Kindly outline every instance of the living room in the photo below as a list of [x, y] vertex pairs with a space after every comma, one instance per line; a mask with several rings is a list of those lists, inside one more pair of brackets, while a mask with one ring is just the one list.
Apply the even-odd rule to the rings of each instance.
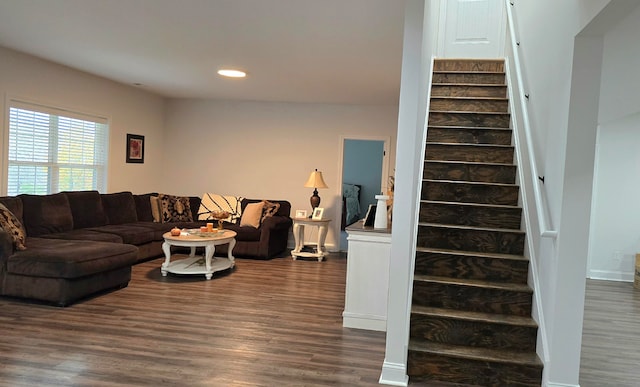
[[[310, 210], [309, 199], [312, 190], [302, 187], [310, 172], [316, 168], [321, 171], [329, 188], [319, 191], [326, 216], [339, 220], [341, 205], [341, 173], [339, 164], [342, 138], [387, 137], [391, 139], [389, 171], [393, 171], [398, 110], [398, 98], [402, 37], [402, 7], [398, 7], [397, 15], [392, 16], [396, 41], [385, 45], [396, 51], [397, 57], [390, 62], [396, 67], [390, 77], [396, 79], [397, 84], [377, 95], [370, 95], [359, 100], [346, 90], [331, 97], [314, 97], [312, 88], [298, 92], [306, 95], [305, 100], [260, 100], [248, 94], [239, 98], [193, 98], [184, 93], [178, 98], [162, 96], [142, 86], [121, 83], [0, 46], [0, 93], [5, 96], [5, 106], [11, 99], [105, 117], [109, 120], [108, 192], [130, 191], [134, 193], [163, 192], [174, 194], [202, 196], [206, 192], [255, 198], [284, 199], [290, 201], [293, 210], [299, 209]], [[144, 135], [144, 164], [126, 163], [126, 134]], [[245, 90], [243, 83], [266, 82], [260, 78], [260, 70], [247, 63], [249, 77], [243, 80], [219, 80]], [[339, 222], [335, 222], [327, 237], [326, 246], [331, 250], [339, 248]], [[1, 110], [0, 121], [7, 123], [6, 110]], [[97, 52], [95, 61], [110, 59]], [[210, 77], [217, 77], [212, 67]], [[6, 193], [3, 180], [0, 189]]]

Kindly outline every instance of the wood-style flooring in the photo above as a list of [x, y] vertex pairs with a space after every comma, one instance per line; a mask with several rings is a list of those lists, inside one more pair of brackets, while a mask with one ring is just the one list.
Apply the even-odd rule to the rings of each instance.
[[0, 386], [321, 386], [371, 386], [377, 384], [384, 357], [385, 333], [342, 328], [346, 271], [346, 257], [335, 254], [321, 262], [284, 257], [266, 261], [238, 259], [234, 271], [226, 275], [218, 273], [208, 282], [201, 276], [179, 277], [162, 277], [160, 271], [161, 258], [134, 266], [132, 280], [127, 288], [64, 308], [0, 299]]
[[[129, 287], [63, 308], [0, 298], [0, 386], [356, 386], [376, 386], [384, 357], [385, 333], [341, 327], [347, 262], [344, 255], [333, 254], [320, 264], [315, 260], [292, 261], [289, 256], [266, 261], [238, 259], [235, 270], [229, 274], [216, 274], [211, 282], [199, 277], [162, 277], [159, 269], [162, 259], [157, 259], [133, 267], [133, 278]], [[640, 290], [634, 290], [631, 283], [587, 280], [587, 286], [580, 387], [611, 386], [637, 386], [640, 379]]]
[[592, 280], [587, 280], [586, 291], [580, 377], [580, 387], [600, 387], [604, 386], [631, 387], [640, 386], [640, 289], [633, 289], [633, 283]]

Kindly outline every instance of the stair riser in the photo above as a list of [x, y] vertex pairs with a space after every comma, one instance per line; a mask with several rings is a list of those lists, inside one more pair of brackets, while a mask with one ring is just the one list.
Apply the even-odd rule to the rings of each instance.
[[514, 150], [512, 146], [504, 147], [498, 147], [487, 145], [481, 146], [449, 144], [435, 144], [431, 143], [426, 145], [426, 160], [433, 160], [456, 161], [492, 163], [512, 164], [514, 159]]
[[510, 115], [507, 113], [480, 113], [438, 112], [431, 111], [429, 114], [428, 124], [431, 126], [456, 126], [500, 128], [510, 128]]
[[433, 69], [435, 71], [474, 71], [497, 72], [504, 72], [504, 60], [480, 60], [472, 59], [474, 60], [456, 59], [435, 59]]
[[451, 85], [433, 84], [431, 90], [431, 97], [483, 97], [502, 98], [506, 98], [507, 94], [507, 88], [503, 85], [485, 85], [481, 86], [475, 85], [466, 85], [462, 84], [458, 85], [453, 84]]
[[424, 340], [447, 344], [499, 349], [526, 351], [535, 351], [536, 346], [537, 328], [533, 327], [475, 321], [461, 320], [452, 318], [411, 313], [410, 334], [411, 339]]
[[453, 83], [474, 84], [481, 85], [486, 84], [505, 85], [505, 75], [502, 73], [489, 73], [485, 74], [479, 73], [449, 73], [446, 72], [442, 73], [433, 73], [433, 84], [444, 83]]
[[415, 265], [415, 274], [437, 276], [454, 278], [469, 279], [527, 284], [529, 261], [503, 258], [493, 258], [478, 256], [468, 252], [468, 255], [418, 251], [416, 254]]
[[518, 195], [519, 187], [512, 185], [471, 184], [430, 181], [424, 181], [422, 186], [421, 199], [423, 200], [473, 203], [511, 205], [514, 206], [518, 205]]
[[479, 165], [459, 163], [446, 163], [426, 162], [423, 175], [424, 179], [441, 180], [464, 181], [490, 183], [515, 184], [516, 168], [514, 165]]
[[512, 229], [520, 229], [521, 221], [521, 209], [517, 207], [510, 208], [498, 207], [473, 206], [453, 204], [421, 202], [420, 206], [419, 221], [426, 223], [437, 223], [451, 225], [462, 225], [480, 227]]
[[418, 229], [417, 244], [418, 247], [446, 249], [474, 252], [495, 253], [522, 255], [524, 250], [524, 233], [520, 232], [501, 231], [448, 227], [428, 226], [420, 225]]
[[519, 316], [531, 316], [532, 294], [528, 292], [522, 292], [500, 289], [471, 286], [459, 285], [425, 281], [414, 280], [413, 291], [413, 305], [421, 305], [429, 307], [443, 308], [486, 313], [496, 313]]
[[411, 383], [435, 381], [493, 387], [540, 387], [542, 377], [542, 367], [471, 360], [409, 350], [407, 370]]
[[474, 112], [508, 112], [508, 102], [504, 100], [465, 99], [431, 97], [430, 109], [436, 111], [451, 111]]
[[437, 127], [429, 127], [427, 133], [427, 142], [434, 142], [455, 143], [476, 144], [511, 145], [512, 139], [512, 131], [503, 129], [496, 130], [488, 129], [479, 129], [465, 128], [447, 127], [443, 128]]

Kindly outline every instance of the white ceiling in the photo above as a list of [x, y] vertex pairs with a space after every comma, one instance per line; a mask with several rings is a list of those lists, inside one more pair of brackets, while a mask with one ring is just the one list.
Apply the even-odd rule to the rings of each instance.
[[[0, 0], [0, 45], [126, 84], [141, 84], [141, 88], [168, 97], [323, 103], [373, 104], [394, 104], [398, 102], [402, 48], [404, 0]], [[236, 66], [248, 71], [248, 77], [242, 80], [222, 78], [215, 73], [220, 66]]]

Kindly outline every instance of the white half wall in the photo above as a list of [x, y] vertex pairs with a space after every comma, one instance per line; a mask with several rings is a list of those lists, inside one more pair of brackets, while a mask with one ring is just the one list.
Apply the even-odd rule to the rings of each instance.
[[[315, 168], [322, 172], [329, 189], [320, 189], [321, 207], [325, 208], [325, 215], [335, 219], [336, 206], [341, 205], [341, 195], [339, 162], [342, 136], [391, 136], [391, 160], [395, 159], [395, 145], [398, 106], [329, 105], [262, 102], [240, 102], [208, 100], [172, 99], [167, 102], [163, 173], [166, 177], [159, 190], [187, 195], [201, 195], [206, 192], [260, 199], [280, 199], [290, 201], [293, 212], [297, 209], [311, 210], [309, 200], [313, 190], [302, 186]], [[339, 249], [339, 237], [332, 226], [325, 242], [329, 250]], [[305, 239], [310, 242], [318, 237], [309, 230]]]
[[[4, 131], [1, 138], [5, 139], [8, 128], [8, 98], [15, 98], [30, 102], [92, 114], [108, 118], [110, 127], [110, 131], [107, 191], [114, 192], [127, 190], [136, 193], [157, 191], [161, 180], [163, 151], [164, 103], [163, 98], [126, 85], [121, 84], [11, 50], [0, 47], [0, 93], [3, 107], [0, 111], [0, 122]], [[126, 133], [145, 135], [145, 164], [125, 164]], [[6, 176], [6, 145], [0, 148], [0, 164], [1, 176]], [[0, 192], [6, 195], [6, 183], [0, 178]]]

